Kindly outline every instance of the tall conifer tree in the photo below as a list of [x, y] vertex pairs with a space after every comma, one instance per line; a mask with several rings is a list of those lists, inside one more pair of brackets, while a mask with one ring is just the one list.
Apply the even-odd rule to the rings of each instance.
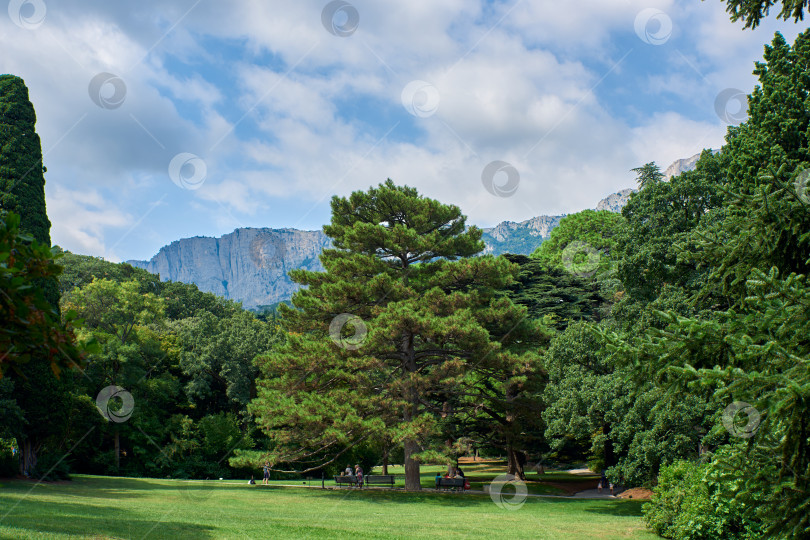
[[259, 424], [275, 443], [269, 455], [275, 464], [297, 462], [309, 471], [337, 461], [346, 450], [371, 439], [386, 439], [404, 445], [407, 490], [420, 490], [419, 462], [441, 459], [440, 419], [448, 414], [448, 402], [461, 391], [463, 377], [484, 365], [506, 365], [509, 370], [521, 357], [509, 351], [511, 342], [530, 330], [525, 309], [495, 292], [512, 282], [518, 268], [503, 258], [470, 257], [484, 249], [480, 229], [467, 226], [459, 208], [420, 196], [414, 188], [397, 186], [391, 180], [365, 192], [355, 192], [348, 198], [333, 197], [331, 224], [323, 227], [336, 248], [324, 250], [321, 257], [325, 272], [291, 271], [294, 281], [307, 286], [293, 296], [294, 308], [280, 307], [289, 336], [287, 343], [259, 361], [263, 379], [258, 384], [258, 397], [250, 406]]
[[11, 75], [0, 75], [0, 209], [17, 213], [21, 216], [20, 229], [31, 235], [41, 244], [50, 245], [50, 224], [46, 212], [44, 185], [45, 186], [43, 160], [40, 139], [35, 129], [36, 117], [33, 105], [29, 99], [27, 87], [21, 78]]

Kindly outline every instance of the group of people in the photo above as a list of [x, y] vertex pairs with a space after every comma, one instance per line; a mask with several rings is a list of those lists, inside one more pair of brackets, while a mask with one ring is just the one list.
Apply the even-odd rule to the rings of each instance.
[[610, 493], [612, 496], [614, 493], [614, 484], [608, 481], [604, 472], [603, 472], [598, 484], [597, 488], [599, 493], [601, 494], [603, 488], [607, 488], [609, 485]]
[[341, 474], [341, 476], [354, 476], [356, 479], [356, 485], [362, 488], [363, 484], [363, 471], [359, 464], [356, 464], [353, 471], [349, 464]]
[[450, 467], [447, 473], [443, 476], [437, 471], [435, 479], [436, 488], [438, 489], [440, 485], [440, 481], [442, 478], [446, 478], [465, 479], [465, 476], [462, 470], [458, 467]]

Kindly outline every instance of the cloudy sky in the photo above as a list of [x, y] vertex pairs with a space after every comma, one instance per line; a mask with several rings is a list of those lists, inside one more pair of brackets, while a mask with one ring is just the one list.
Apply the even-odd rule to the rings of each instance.
[[10, 0], [7, 15], [0, 11], [0, 72], [23, 76], [36, 109], [47, 174], [46, 196], [54, 243], [72, 251], [116, 260], [149, 259], [161, 246], [186, 236], [219, 236], [240, 227], [317, 229], [330, 220], [329, 198], [375, 185], [389, 177], [434, 198], [459, 205], [472, 223], [482, 226], [590, 208], [609, 193], [635, 185], [631, 168], [653, 160], [664, 168], [673, 161], [722, 144], [727, 125], [743, 119], [736, 93], [754, 88], [753, 65], [777, 30], [792, 41], [804, 25], [771, 19], [753, 32], [729, 21], [721, 0], [504, 0], [325, 1], [321, 0], [188, 0], [121, 2]]

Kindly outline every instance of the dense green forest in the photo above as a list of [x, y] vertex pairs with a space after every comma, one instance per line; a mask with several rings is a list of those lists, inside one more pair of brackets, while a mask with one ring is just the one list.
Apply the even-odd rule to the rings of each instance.
[[450, 463], [473, 452], [507, 457], [510, 474], [525, 479], [526, 464], [585, 463], [618, 485], [656, 487], [644, 514], [651, 529], [668, 538], [805, 538], [810, 531], [810, 290], [806, 277], [810, 260], [810, 148], [810, 30], [789, 45], [778, 33], [755, 68], [760, 84], [750, 93], [748, 121], [729, 128], [720, 153], [704, 150], [695, 169], [665, 181], [654, 162], [636, 168], [639, 189], [620, 214], [588, 210], [565, 217], [532, 257], [482, 255], [481, 229], [468, 225], [461, 209], [389, 180], [346, 197], [333, 196], [331, 223], [323, 228], [335, 246], [322, 252], [323, 272], [294, 270], [290, 276], [302, 286], [290, 302], [260, 316], [188, 284], [165, 282], [141, 269], [51, 249], [40, 174], [25, 175], [25, 168], [42, 169], [39, 139], [33, 137], [33, 110], [21, 79], [3, 75], [1, 109], [20, 108], [26, 114], [4, 115], [2, 137], [30, 137], [12, 151], [28, 156], [12, 166], [0, 161], [0, 273], [3, 328], [0, 334], [0, 474], [55, 479], [77, 472], [109, 475], [190, 478], [248, 477], [268, 460], [276, 474], [330, 475], [352, 461], [365, 467], [404, 462], [407, 489], [419, 489], [420, 464]]

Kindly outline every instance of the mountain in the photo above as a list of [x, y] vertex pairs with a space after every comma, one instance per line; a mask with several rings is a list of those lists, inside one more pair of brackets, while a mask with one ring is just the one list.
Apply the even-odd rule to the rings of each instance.
[[502, 222], [493, 228], [484, 228], [482, 238], [485, 243], [484, 254], [499, 255], [505, 253], [523, 254], [527, 255], [532, 253], [540, 244], [545, 239], [549, 237], [551, 229], [557, 226], [564, 215], [560, 216], [539, 216], [518, 223], [509, 221]]
[[292, 269], [322, 270], [318, 256], [323, 248], [330, 245], [330, 241], [322, 231], [302, 231], [293, 229], [240, 228], [220, 238], [200, 237], [182, 239], [165, 246], [150, 261], [127, 261], [132, 265], [160, 275], [161, 279], [196, 284], [201, 290], [242, 302], [245, 308], [254, 309], [289, 299], [299, 286], [291, 281], [287, 274]]
[[627, 188], [616, 193], [610, 195], [597, 204], [596, 210], [607, 210], [616, 213], [621, 212], [622, 209], [627, 203], [631, 194], [638, 190], [631, 188]]
[[[332, 244], [322, 231], [304, 231], [293, 229], [240, 228], [220, 238], [200, 237], [182, 239], [165, 246], [150, 261], [127, 261], [132, 265], [160, 275], [161, 279], [196, 284], [201, 290], [239, 301], [248, 309], [255, 309], [288, 300], [299, 287], [286, 275], [291, 269], [302, 268], [315, 271], [323, 270], [318, 257], [322, 249]], [[520, 222], [505, 221], [492, 228], [484, 228], [482, 238], [486, 245], [483, 253], [497, 255], [511, 253], [529, 255], [542, 243], [565, 215], [557, 216], [539, 216]], [[608, 196], [597, 204], [596, 209], [620, 212], [635, 189], [628, 188]], [[693, 168], [700, 154], [676, 161], [665, 170], [666, 179]]]
[[[638, 191], [633, 188], [628, 188], [610, 195], [598, 203], [596, 210], [607, 210], [618, 213], [627, 203], [631, 193]], [[693, 170], [701, 154], [699, 153], [690, 157], [677, 160], [671, 164], [664, 172], [663, 180], [668, 181], [672, 178], [681, 174], [681, 173]], [[720, 150], [711, 150], [716, 154]]]
[[[673, 177], [677, 176], [683, 172], [694, 170], [696, 163], [700, 156], [700, 152], [690, 157], [677, 160], [670, 165], [664, 172], [664, 180], [667, 181]], [[716, 154], [719, 150], [713, 150]]]

